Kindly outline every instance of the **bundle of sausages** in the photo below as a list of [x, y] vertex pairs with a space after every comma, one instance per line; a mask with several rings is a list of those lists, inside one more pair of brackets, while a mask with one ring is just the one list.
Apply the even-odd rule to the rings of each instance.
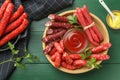
[[9, 41], [10, 41], [16, 37], [21, 33], [27, 28], [29, 22], [27, 18], [28, 16], [28, 15], [25, 11], [24, 13], [24, 9], [23, 5], [19, 5], [18, 9], [15, 11], [14, 10], [14, 5], [11, 0], [5, 0], [3, 4], [1, 5], [0, 10], [0, 47], [7, 43]]
[[78, 8], [76, 9], [76, 13], [75, 13], [77, 17], [79, 22], [82, 26], [85, 31], [85, 33], [86, 33], [89, 40], [92, 45], [97, 46], [103, 41], [103, 36], [102, 35], [96, 27], [96, 26], [93, 21], [91, 17], [88, 9], [86, 5], [84, 5], [83, 8]]

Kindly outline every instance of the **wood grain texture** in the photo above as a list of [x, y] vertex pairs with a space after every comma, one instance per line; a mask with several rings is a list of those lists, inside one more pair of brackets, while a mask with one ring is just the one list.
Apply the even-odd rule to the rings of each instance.
[[[75, 0], [74, 5], [68, 8], [62, 10], [56, 13], [60, 13], [67, 10], [75, 9], [77, 7], [81, 7], [85, 4], [87, 5], [90, 11], [101, 19], [105, 25], [108, 30], [110, 38], [110, 42], [112, 43], [112, 47], [110, 49], [108, 53], [111, 57], [110, 60], [102, 62], [103, 66], [101, 69], [97, 70], [93, 70], [87, 73], [75, 75], [71, 75], [71, 74], [64, 73], [56, 69], [50, 64], [47, 63], [49, 63], [44, 55], [42, 51], [41, 39], [43, 34], [43, 32], [45, 28], [44, 24], [48, 19], [46, 18], [39, 21], [33, 21], [32, 26], [31, 24], [30, 40], [28, 50], [33, 54], [37, 55], [40, 59], [40, 63], [31, 64], [27, 64], [26, 70], [22, 70], [18, 69], [13, 73], [10, 79], [11, 80], [40, 80], [38, 79], [43, 80], [78, 80], [102, 80], [115, 80], [113, 79], [119, 80], [120, 78], [119, 74], [120, 74], [120, 39], [120, 30], [113, 30], [109, 28], [105, 21], [107, 13], [105, 9], [102, 7], [98, 1], [99, 0]], [[120, 5], [116, 3], [120, 3], [120, 0], [104, 0], [108, 6], [109, 6], [111, 10], [120, 10]]]
[[103, 64], [103, 68], [102, 68], [98, 70], [96, 70], [96, 69], [87, 73], [79, 74], [76, 75], [64, 73], [56, 69], [50, 64], [27, 64], [27, 69], [23, 70], [19, 69], [17, 69], [9, 80], [89, 80], [87, 79], [92, 80], [115, 80], [113, 79], [119, 80], [120, 78], [119, 74], [117, 73], [120, 73], [120, 64]]

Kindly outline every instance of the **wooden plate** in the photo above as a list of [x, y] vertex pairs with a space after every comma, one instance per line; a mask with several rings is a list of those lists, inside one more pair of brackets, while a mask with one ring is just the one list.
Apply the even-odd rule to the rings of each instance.
[[[99, 31], [100, 31], [104, 38], [104, 41], [101, 43], [105, 43], [109, 42], [109, 37], [108, 32], [104, 24], [98, 17], [91, 13], [92, 14], [90, 14], [92, 18], [95, 23], [95, 24], [97, 27]], [[89, 71], [95, 68], [94, 67], [93, 65], [92, 68], [88, 69], [89, 68], [85, 67], [79, 69], [73, 70], [69, 70], [65, 68], [62, 67], [58, 68], [56, 68], [64, 72], [74, 74], [84, 73]], [[67, 16], [72, 14], [76, 11], [74, 10], [68, 10], [70, 11], [66, 11], [59, 14], [61, 16]], [[55, 67], [54, 64], [55, 63], [51, 60], [49, 55], [45, 55], [49, 62]], [[47, 36], [46, 35], [46, 31], [48, 28], [47, 26], [44, 32], [43, 37]], [[43, 43], [42, 42], [43, 50], [44, 50], [46, 45]], [[107, 50], [103, 52], [101, 53], [103, 54], [107, 54], [108, 50]], [[97, 64], [99, 64], [103, 61], [97, 61]], [[91, 44], [88, 45], [91, 46]]]

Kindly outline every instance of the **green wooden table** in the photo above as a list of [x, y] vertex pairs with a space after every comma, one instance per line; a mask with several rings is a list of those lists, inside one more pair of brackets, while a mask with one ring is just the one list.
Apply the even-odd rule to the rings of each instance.
[[[109, 28], [105, 21], [107, 13], [103, 7], [102, 7], [98, 1], [99, 0], [75, 0], [74, 5], [70, 7], [60, 11], [61, 12], [56, 12], [59, 13], [68, 10], [74, 9], [77, 7], [81, 7], [85, 4], [87, 5], [90, 11], [96, 15], [103, 21], [107, 28], [109, 33], [110, 39], [111, 44], [112, 42], [112, 46], [110, 49], [108, 53], [111, 57], [110, 60], [106, 61], [105, 60], [102, 64], [103, 67], [99, 69], [100, 70], [95, 69], [89, 72], [82, 74], [78, 74], [76, 75], [64, 73], [58, 70], [51, 65], [47, 60], [44, 54], [43, 53], [42, 49], [41, 40], [43, 33], [44, 29], [45, 29], [44, 25], [47, 20], [47, 18], [43, 19], [39, 21], [33, 21], [31, 25], [30, 42], [29, 41], [28, 51], [33, 54], [38, 56], [40, 59], [40, 63], [27, 63], [26, 61], [26, 66], [27, 66], [25, 70], [17, 69], [14, 72], [10, 78], [10, 80], [89, 80], [119, 80], [120, 78], [120, 47], [119, 49], [120, 43], [120, 30], [113, 30]], [[119, 6], [120, 0], [104, 0], [108, 6], [109, 6], [111, 10], [120, 10], [120, 4]], [[23, 61], [25, 62], [24, 59]]]

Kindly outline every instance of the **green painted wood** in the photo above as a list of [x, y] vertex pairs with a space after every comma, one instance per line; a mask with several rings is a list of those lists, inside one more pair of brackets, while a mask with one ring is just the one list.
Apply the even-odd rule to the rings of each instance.
[[[33, 21], [31, 25], [30, 39], [28, 47], [28, 51], [32, 54], [37, 55], [40, 59], [40, 63], [34, 63], [32, 64], [28, 63], [24, 60], [22, 61], [27, 63], [27, 65], [26, 70], [17, 69], [13, 74], [10, 79], [11, 80], [40, 80], [38, 79], [45, 80], [80, 80], [102, 80], [112, 80], [116, 79], [119, 80], [120, 78], [119, 73], [120, 75], [120, 53], [119, 49], [120, 45], [120, 30], [113, 30], [109, 28], [105, 21], [107, 13], [103, 7], [102, 7], [98, 1], [99, 0], [75, 0], [74, 5], [68, 8], [62, 10], [56, 13], [58, 14], [64, 11], [74, 9], [77, 7], [82, 7], [85, 3], [88, 6], [89, 10], [97, 16], [103, 21], [105, 25], [108, 30], [110, 38], [110, 42], [112, 43], [112, 47], [110, 49], [108, 53], [111, 57], [110, 60], [106, 61], [103, 62], [103, 68], [102, 68], [98, 70], [94, 70], [87, 73], [75, 75], [64, 73], [60, 71], [55, 68], [50, 64], [49, 63], [46, 58], [44, 54], [43, 54], [41, 42], [42, 37], [45, 26], [44, 27], [45, 22], [49, 19], [46, 18], [39, 21]], [[120, 3], [120, 0], [104, 0], [108, 6], [109, 6], [111, 10], [120, 10], [120, 5], [116, 3]]]
[[[39, 60], [40, 58], [40, 63], [49, 63], [46, 58], [43, 52], [42, 46], [42, 42], [41, 42], [43, 31], [32, 31], [30, 35], [30, 38], [28, 47], [28, 51], [32, 54], [38, 56]], [[26, 63], [28, 63], [24, 60], [22, 60]]]
[[62, 72], [54, 68], [52, 65], [48, 64], [27, 64], [27, 69], [25, 70], [17, 69], [11, 77], [10, 80], [89, 80], [87, 79], [92, 80], [119, 80], [120, 78], [119, 73], [120, 75], [120, 64], [103, 64], [103, 68], [99, 69], [100, 70], [95, 69], [89, 72], [81, 74], [75, 74], [75, 75]]
[[[120, 30], [116, 30], [118, 31], [110, 29], [106, 23], [105, 19], [106, 19], [107, 12], [101, 5], [98, 1], [99, 0], [90, 0], [92, 1], [86, 0], [75, 0], [74, 5], [68, 8], [62, 10], [58, 12], [57, 13], [57, 14], [67, 10], [75, 9], [77, 7], [81, 7], [86, 4], [88, 7], [90, 11], [91, 12], [98, 16], [103, 22], [106, 26], [106, 27], [108, 30], [110, 38], [110, 42], [112, 43], [112, 46], [108, 53], [111, 57], [110, 61], [107, 62], [111, 63], [119, 63], [120, 61], [119, 57], [120, 57], [119, 47], [120, 43], [119, 40], [120, 42], [119, 34], [120, 36]], [[44, 19], [43, 19], [39, 21], [33, 21], [32, 25], [31, 26], [31, 36], [29, 46], [29, 51], [33, 53], [37, 53], [38, 57], [41, 52], [42, 54], [42, 50], [41, 46], [42, 47], [41, 43], [40, 39], [41, 41], [41, 36], [44, 34], [40, 31], [44, 31], [45, 27], [44, 25], [47, 20], [48, 22], [48, 19], [46, 18]], [[113, 10], [115, 9], [120, 10], [120, 9], [119, 5], [116, 5], [116, 3], [120, 3], [120, 0], [114, 0], [108, 1], [110, 0], [104, 0], [109, 7], [110, 5], [110, 9]], [[46, 63], [47, 62], [46, 58], [42, 58], [42, 62]], [[37, 47], [34, 47], [35, 46]]]

